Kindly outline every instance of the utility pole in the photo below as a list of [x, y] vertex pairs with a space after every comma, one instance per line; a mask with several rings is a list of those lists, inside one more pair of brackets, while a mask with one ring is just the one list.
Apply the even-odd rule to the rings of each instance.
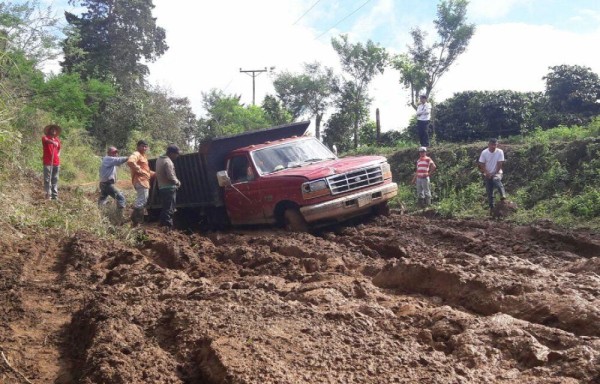
[[[252, 77], [252, 89], [253, 95], [252, 102], [254, 106], [255, 104], [255, 78], [263, 72], [267, 72], [267, 68], [265, 67], [264, 69], [258, 70], [242, 70], [242, 68], [240, 68], [240, 72], [245, 73]], [[275, 67], [271, 67], [272, 70]]]

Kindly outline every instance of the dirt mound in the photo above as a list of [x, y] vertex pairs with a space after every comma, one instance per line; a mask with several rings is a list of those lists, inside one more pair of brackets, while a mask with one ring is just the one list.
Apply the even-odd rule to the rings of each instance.
[[[390, 383], [394, 382], [583, 383], [600, 382], [600, 285], [599, 274], [600, 236], [589, 233], [563, 233], [542, 223], [528, 227], [494, 221], [432, 219], [394, 214], [355, 226], [337, 227], [316, 236], [261, 229], [204, 234], [165, 233], [148, 226], [139, 237], [145, 240], [139, 249], [82, 232], [42, 249], [38, 245], [43, 238], [2, 245], [0, 288], [2, 297], [0, 344], [13, 369], [0, 365], [0, 377], [3, 382], [21, 382], [16, 371], [38, 382], [123, 383]], [[37, 321], [51, 315], [60, 318], [44, 328]], [[21, 336], [26, 323], [36, 334], [27, 339]], [[44, 346], [51, 354], [34, 351], [34, 346]], [[30, 303], [45, 297], [48, 305]], [[52, 306], [53, 314], [43, 314]]]

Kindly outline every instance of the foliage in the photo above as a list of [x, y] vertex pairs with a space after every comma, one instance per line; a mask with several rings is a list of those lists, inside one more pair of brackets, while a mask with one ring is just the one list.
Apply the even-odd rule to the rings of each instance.
[[60, 118], [74, 121], [79, 125], [84, 127], [88, 125], [92, 119], [98, 112], [101, 103], [103, 103], [111, 97], [115, 95], [115, 90], [110, 84], [94, 79], [87, 81], [83, 81], [78, 74], [61, 74], [52, 76], [47, 80], [38, 86], [33, 101], [35, 106], [51, 113], [56, 119]]
[[316, 118], [315, 136], [320, 139], [320, 127], [323, 116], [332, 102], [332, 98], [339, 87], [337, 78], [334, 73], [332, 68], [326, 67], [321, 67], [320, 63], [316, 62], [310, 64], [304, 63], [304, 72], [300, 74], [295, 74], [287, 72], [282, 72], [275, 77], [273, 84], [278, 97], [283, 103], [286, 108], [292, 112], [294, 119], [306, 114]]
[[3, 54], [0, 51], [0, 86], [7, 97], [12, 98], [30, 99], [34, 95], [36, 87], [43, 83], [44, 79], [43, 73], [36, 68], [36, 63], [32, 60], [28, 59], [23, 53], [17, 52], [7, 52]]
[[600, 107], [596, 101], [600, 98], [600, 77], [588, 67], [576, 65], [560, 65], [550, 67], [550, 72], [543, 78], [546, 82], [546, 94], [553, 109], [559, 112], [587, 115], [600, 113]]
[[368, 121], [360, 127], [359, 136], [360, 143], [363, 143], [363, 145], [373, 145], [377, 144], [377, 131], [376, 122], [372, 121]]
[[343, 103], [337, 103], [347, 109], [341, 113], [352, 119], [353, 132], [354, 138], [354, 148], [357, 148], [359, 143], [359, 125], [364, 122], [366, 111], [371, 101], [368, 94], [368, 86], [376, 75], [384, 73], [385, 66], [388, 60], [388, 54], [386, 50], [370, 40], [364, 45], [360, 43], [352, 44], [348, 41], [348, 35], [341, 35], [339, 39], [332, 38], [332, 45], [334, 49], [339, 55], [343, 70], [349, 76], [351, 80], [346, 80], [342, 86], [341, 97], [345, 99]]
[[152, 15], [153, 4], [151, 0], [114, 1], [110, 0], [69, 0], [69, 4], [86, 8], [80, 16], [67, 12], [65, 16], [70, 28], [66, 29], [67, 37], [63, 44], [64, 61], [60, 64], [67, 73], [79, 72], [84, 79], [95, 78], [103, 80], [113, 80], [126, 91], [136, 87], [143, 86], [145, 77], [148, 73], [148, 68], [142, 61], [151, 62], [162, 55], [168, 48], [165, 41], [166, 34], [164, 29], [156, 25], [156, 20]]
[[429, 96], [436, 83], [441, 77], [467, 48], [469, 42], [475, 31], [475, 24], [466, 24], [466, 16], [467, 0], [442, 0], [437, 7], [437, 18], [434, 22], [439, 40], [431, 45], [426, 44], [426, 32], [416, 27], [410, 32], [414, 43], [409, 48], [408, 53], [396, 56], [392, 61], [392, 66], [400, 72], [400, 82], [411, 92], [411, 99], [410, 103], [416, 110], [419, 96], [422, 92]]
[[[579, 227], [600, 228], [600, 218], [598, 204], [600, 185], [600, 142], [597, 137], [600, 124], [597, 120], [586, 127], [574, 127], [567, 131], [561, 127], [548, 131], [534, 131], [524, 137], [514, 136], [510, 143], [500, 142], [500, 146], [505, 152], [504, 183], [510, 199], [518, 204], [520, 210], [509, 219], [527, 224], [540, 219], [550, 219], [559, 224]], [[434, 147], [429, 154], [439, 167], [432, 179], [432, 191], [434, 195], [434, 211], [443, 216], [450, 217], [483, 216], [487, 214], [486, 195], [477, 167], [477, 160], [482, 149], [486, 148], [486, 142], [459, 145], [448, 143], [441, 147]], [[417, 210], [414, 192], [414, 185], [410, 184], [417, 156], [414, 146], [409, 149], [398, 149], [393, 153], [387, 155], [395, 180], [401, 188], [410, 188], [414, 193], [409, 197], [404, 195], [403, 205], [410, 211]], [[577, 132], [576, 138], [564, 132]], [[387, 153], [390, 149], [384, 148], [378, 153]], [[372, 148], [370, 153], [377, 152], [378, 148]]]
[[526, 92], [506, 91], [469, 91], [457, 93], [452, 97], [437, 105], [435, 129], [437, 139], [455, 142], [479, 140], [491, 137], [507, 137], [511, 135], [526, 134], [534, 129], [539, 118], [540, 107], [543, 97], [540, 93]]
[[86, 131], [82, 129], [72, 129], [67, 137], [62, 140], [61, 160], [60, 179], [60, 183], [72, 183], [74, 182], [81, 183], [97, 181], [97, 175], [100, 164], [100, 157], [95, 155], [92, 150], [95, 146], [92, 138], [90, 138]]
[[590, 187], [586, 187], [584, 191], [570, 200], [568, 206], [569, 212], [578, 217], [588, 219], [596, 218], [600, 217], [600, 189]]
[[88, 129], [89, 134], [96, 139], [100, 147], [105, 147], [108, 145], [115, 145], [120, 148], [127, 143], [130, 135], [133, 130], [139, 130], [142, 125], [144, 117], [144, 101], [146, 100], [147, 94], [143, 89], [133, 89], [126, 92], [118, 89], [114, 96], [103, 101], [99, 105], [98, 111]]
[[55, 30], [58, 20], [52, 13], [51, 6], [43, 9], [38, 0], [19, 3], [5, 2], [0, 3], [0, 52], [21, 53], [36, 66], [48, 60], [53, 59], [57, 56], [58, 38]]
[[236, 134], [248, 131], [265, 128], [270, 126], [270, 122], [262, 108], [253, 105], [246, 107], [240, 104], [240, 96], [234, 95], [226, 95], [221, 91], [214, 89], [207, 93], [203, 93], [203, 105], [208, 115], [200, 121], [200, 135], [202, 138]]
[[194, 142], [198, 141], [197, 133], [196, 117], [192, 110], [188, 99], [175, 97], [168, 91], [155, 86], [152, 90], [143, 93], [143, 112], [141, 115], [140, 125], [137, 129], [145, 134], [147, 139], [150, 138], [167, 143], [174, 143], [180, 146], [183, 150], [187, 151]]
[[326, 123], [323, 135], [323, 142], [331, 148], [336, 145], [339, 153], [347, 151], [352, 148], [352, 130], [351, 132], [352, 117], [341, 110], [333, 114]]
[[276, 126], [293, 122], [292, 114], [281, 102], [277, 100], [277, 98], [271, 95], [266, 95], [261, 106], [264, 111], [266, 118], [270, 121], [270, 125]]

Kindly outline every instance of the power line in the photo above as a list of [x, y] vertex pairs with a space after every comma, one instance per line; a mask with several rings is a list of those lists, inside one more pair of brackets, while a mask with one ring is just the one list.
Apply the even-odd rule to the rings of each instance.
[[339, 21], [334, 25], [324, 32], [315, 38], [315, 40], [319, 39], [320, 37], [324, 35], [351, 16], [362, 8], [368, 3], [372, 0], [368, 0], [359, 7], [348, 15]]
[[317, 0], [313, 5], [298, 18], [292, 25], [296, 25], [304, 16], [318, 4], [321, 0]]

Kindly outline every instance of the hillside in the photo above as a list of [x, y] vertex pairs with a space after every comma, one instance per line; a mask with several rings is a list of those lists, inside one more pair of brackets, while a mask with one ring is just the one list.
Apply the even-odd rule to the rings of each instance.
[[[1, 219], [0, 256], [0, 349], [0, 383], [301, 383], [476, 382], [499, 383], [532, 382], [590, 383], [600, 381], [600, 236], [597, 231], [565, 229], [546, 220], [524, 225], [510, 220], [498, 222], [483, 217], [445, 218], [434, 215], [406, 214], [396, 208], [391, 215], [329, 228], [316, 234], [290, 234], [274, 228], [249, 228], [210, 233], [176, 231], [167, 235], [151, 224], [133, 231], [129, 226], [113, 227], [95, 208], [93, 188], [64, 187], [60, 202], [42, 201], [37, 175], [30, 174], [2, 190], [4, 199], [15, 202]], [[444, 176], [474, 187], [480, 200], [482, 188], [472, 174], [472, 160], [481, 148], [475, 145], [459, 150], [450, 147], [433, 150]], [[586, 172], [575, 166], [597, 162], [598, 139], [551, 146], [573, 181]], [[513, 196], [520, 196], [518, 186], [525, 177], [519, 167], [544, 149], [507, 146], [507, 186]], [[411, 171], [414, 153], [407, 150], [390, 156], [398, 180], [403, 180]]]
[[[509, 219], [519, 223], [529, 223], [538, 220], [550, 220], [564, 226], [600, 229], [600, 140], [597, 136], [572, 140], [533, 140], [529, 142], [508, 142], [499, 144], [505, 154], [504, 175], [503, 182], [511, 200], [515, 201], [521, 209]], [[486, 195], [477, 167], [477, 161], [482, 149], [486, 148], [485, 142], [464, 145], [446, 144], [431, 147], [428, 154], [436, 162], [438, 169], [431, 181], [436, 213], [446, 217], [482, 217], [486, 215]], [[393, 151], [388, 157], [396, 180], [401, 184], [400, 199], [406, 208], [414, 211], [416, 201], [414, 187], [410, 184], [418, 154], [414, 148]]]

